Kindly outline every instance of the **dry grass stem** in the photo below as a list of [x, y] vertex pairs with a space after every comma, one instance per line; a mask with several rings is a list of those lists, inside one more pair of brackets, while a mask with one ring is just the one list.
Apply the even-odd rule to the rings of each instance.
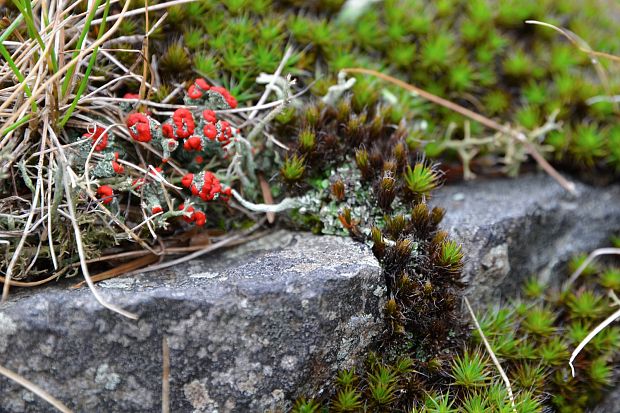
[[[611, 96], [611, 88], [607, 72], [597, 59], [599, 57], [605, 58], [616, 62], [620, 62], [620, 57], [607, 53], [595, 51], [591, 48], [587, 42], [569, 30], [544, 22], [533, 20], [526, 20], [525, 23], [530, 24], [537, 25], [553, 29], [561, 34], [566, 38], [578, 49], [588, 55], [603, 86], [607, 94]], [[615, 111], [619, 110], [617, 102], [612, 101]]]
[[[270, 205], [274, 203], [273, 197], [271, 192], [271, 188], [268, 183], [262, 175], [258, 175], [260, 185], [263, 198], [266, 204]], [[266, 212], [266, 216], [267, 220], [270, 224], [273, 224], [275, 220], [275, 213], [270, 211]]]
[[486, 349], [489, 354], [499, 373], [506, 387], [512, 407], [514, 413], [517, 413], [514, 396], [510, 382], [498, 359], [497, 358], [483, 332], [472, 308], [467, 298], [468, 297], [463, 297], [464, 301], [469, 312], [471, 316], [475, 326], [484, 344]]
[[575, 185], [564, 177], [545, 159], [531, 142], [527, 138], [525, 134], [514, 129], [508, 126], [502, 125], [495, 121], [448, 100], [435, 95], [424, 90], [388, 75], [371, 69], [359, 68], [347, 68], [342, 71], [348, 73], [354, 73], [371, 75], [387, 81], [404, 89], [414, 93], [431, 102], [444, 107], [481, 124], [489, 128], [505, 134], [523, 145], [527, 151], [547, 174], [551, 176], [565, 189], [571, 193], [575, 194]]
[[64, 413], [72, 413], [72, 410], [70, 409], [59, 400], [54, 397], [44, 390], [35, 384], [16, 373], [0, 365], [0, 374], [17, 383], [24, 388], [35, 394], [52, 406], [57, 410]]
[[162, 367], [162, 413], [170, 413], [170, 354], [168, 342], [165, 334], [162, 338], [162, 360], [163, 358]]
[[569, 362], [570, 367], [572, 376], [575, 377], [575, 371], [573, 363], [575, 359], [587, 344], [601, 331], [620, 317], [620, 308], [608, 317], [589, 333], [579, 344], [572, 353]]
[[597, 257], [603, 255], [620, 255], [620, 248], [602, 248], [592, 251], [587, 257], [578, 268], [574, 271], [566, 282], [563, 287], [563, 291], [567, 291], [582, 273], [593, 260]]

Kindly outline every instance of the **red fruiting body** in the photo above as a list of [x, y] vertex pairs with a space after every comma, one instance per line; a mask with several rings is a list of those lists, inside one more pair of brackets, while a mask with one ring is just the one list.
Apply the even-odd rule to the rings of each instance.
[[181, 182], [184, 187], [189, 188], [193, 182], [194, 174], [190, 173], [188, 173], [182, 178]]
[[220, 195], [220, 199], [221, 199], [226, 202], [230, 199], [231, 193], [231, 188], [229, 187], [221, 191]]
[[149, 172], [148, 172], [151, 176], [155, 177], [163, 172], [163, 169], [160, 167], [156, 167], [152, 169], [154, 169], [154, 172], [153, 170], [149, 168]]
[[170, 139], [176, 139], [178, 138], [174, 135], [174, 131], [171, 123], [164, 123], [162, 126], [162, 132], [164, 136]]
[[202, 98], [202, 93], [199, 88], [194, 85], [192, 85], [188, 88], [187, 95], [192, 99], [199, 99], [201, 96]]
[[97, 189], [97, 193], [98, 197], [102, 199], [103, 204], [108, 204], [112, 202], [114, 193], [113, 194], [113, 190], [110, 186], [106, 185], [102, 185]]
[[154, 206], [151, 211], [153, 215], [158, 213], [163, 212], [163, 210], [161, 206], [159, 205], [155, 206]]
[[232, 138], [232, 130], [228, 122], [224, 121], [219, 121], [220, 127], [220, 135], [218, 139], [222, 144], [223, 145], [227, 145], [230, 141], [231, 136]]
[[144, 179], [142, 178], [137, 178], [139, 179], [135, 179], [132, 181], [132, 185], [133, 189], [138, 190], [139, 190], [144, 182]]
[[113, 170], [118, 174], [122, 174], [124, 171], [124, 166], [118, 163], [117, 161], [113, 160], [112, 163]]
[[174, 113], [172, 117], [174, 123], [176, 127], [176, 136], [181, 139], [187, 138], [194, 133], [195, 125], [194, 119], [192, 113], [188, 110], [184, 108], [178, 108]]
[[205, 172], [204, 178], [204, 182], [200, 192], [200, 196], [204, 201], [208, 201], [213, 199], [221, 190], [221, 185], [218, 179], [213, 173], [209, 172]]
[[204, 158], [201, 156], [199, 155], [195, 157], [195, 162], [199, 164], [203, 163], [204, 162]]
[[141, 113], [133, 113], [128, 116], [126, 123], [130, 134], [133, 139], [140, 142], [149, 142], [152, 138], [149, 118], [145, 115]]
[[202, 97], [204, 92], [209, 91], [210, 87], [204, 79], [200, 78], [195, 80], [194, 84], [189, 87], [187, 92], [188, 96], [192, 99], [199, 99]]
[[[211, 172], [206, 171], [196, 176], [189, 173], [184, 176], [181, 181], [183, 186], [190, 189], [193, 195], [198, 195], [202, 200], [207, 201], [213, 200], [216, 196], [224, 194], [226, 195], [230, 195], [230, 187], [223, 191], [219, 179]], [[199, 189], [197, 185], [201, 185]]]
[[184, 204], [181, 204], [178, 209], [181, 211], [185, 210], [186, 215], [183, 216], [183, 218], [186, 222], [190, 223], [194, 222], [197, 226], [203, 226], [206, 222], [206, 217], [205, 213], [201, 211], [197, 211], [191, 206], [186, 209], [185, 208]]
[[206, 137], [211, 140], [215, 139], [217, 135], [217, 130], [215, 125], [210, 123], [207, 123], [203, 128], [203, 132], [205, 136]]
[[202, 142], [200, 138], [201, 137], [193, 136], [191, 137], [185, 141], [183, 148], [191, 152], [193, 150], [198, 151], [202, 150]]
[[125, 99], [140, 99], [140, 98], [139, 94], [127, 93], [122, 97]]
[[237, 107], [238, 103], [236, 99], [231, 95], [229, 94], [226, 98], [226, 100], [230, 107], [234, 109], [235, 108]]
[[101, 137], [98, 144], [94, 147], [96, 151], [101, 151], [107, 147], [108, 139], [108, 134], [103, 132], [106, 130], [102, 126], [95, 125], [95, 130], [92, 132], [88, 132], [83, 135], [84, 138], [90, 138], [93, 140], [93, 144]]
[[203, 226], [206, 222], [206, 216], [204, 212], [200, 211], [195, 211], [192, 216], [192, 218], [197, 226]]
[[202, 78], [199, 78], [195, 80], [195, 84], [203, 90], [206, 91], [210, 89], [210, 85], [206, 82], [206, 80]]
[[237, 103], [236, 99], [232, 96], [228, 90], [222, 87], [214, 86], [209, 89], [212, 91], [220, 94], [231, 108], [235, 108], [237, 107]]
[[117, 162], [119, 157], [118, 151], [114, 153], [115, 158], [112, 162], [112, 167], [115, 173], [122, 174], [124, 171], [124, 166]]
[[205, 121], [211, 123], [215, 123], [217, 122], [217, 118], [215, 112], [207, 109], [202, 112], [203, 117]]

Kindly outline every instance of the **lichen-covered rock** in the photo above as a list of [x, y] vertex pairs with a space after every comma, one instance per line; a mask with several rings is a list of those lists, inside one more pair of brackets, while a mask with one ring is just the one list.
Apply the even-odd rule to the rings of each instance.
[[[380, 268], [369, 249], [346, 238], [277, 232], [257, 241], [211, 258], [192, 261], [161, 272], [120, 278], [99, 283], [98, 287], [107, 299], [141, 315], [138, 321], [128, 320], [99, 306], [86, 288], [70, 291], [66, 283], [38, 290], [13, 290], [10, 300], [0, 311], [0, 363], [39, 385], [78, 412], [151, 412], [161, 409], [162, 335], [166, 335], [170, 349], [171, 381], [171, 412], [257, 412], [284, 409], [296, 396], [314, 391], [339, 369], [349, 367], [359, 359], [382, 326], [379, 310], [383, 294]], [[2, 400], [0, 412], [48, 412], [50, 407], [33, 395], [1, 377]]]
[[545, 175], [527, 175], [513, 179], [479, 180], [443, 188], [436, 193], [433, 203], [448, 209], [442, 225], [455, 239], [462, 243], [466, 259], [463, 278], [469, 283], [468, 297], [477, 304], [496, 302], [499, 298], [514, 297], [520, 290], [526, 277], [537, 276], [542, 282], [558, 286], [566, 272], [564, 265], [574, 254], [609, 245], [609, 236], [620, 233], [620, 185], [597, 188], [578, 183], [576, 196], [568, 193], [551, 178]]

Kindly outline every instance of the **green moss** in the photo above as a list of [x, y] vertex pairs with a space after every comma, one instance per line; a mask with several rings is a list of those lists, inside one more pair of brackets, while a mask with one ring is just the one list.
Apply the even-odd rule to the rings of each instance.
[[202, 52], [196, 53], [193, 57], [193, 69], [198, 75], [209, 78], [212, 78], [216, 76], [218, 72], [218, 64], [214, 56]]
[[446, 31], [440, 31], [434, 36], [430, 37], [422, 44], [421, 51], [421, 62], [428, 70], [436, 70], [448, 67], [451, 62], [451, 58], [454, 52], [455, 42], [454, 36], [449, 31], [445, 30]]
[[[573, 273], [582, 266], [587, 259], [588, 255], [584, 253], [580, 253], [571, 258], [568, 265], [570, 273]], [[581, 275], [586, 277], [594, 275], [598, 272], [598, 266], [594, 262], [590, 262], [581, 272]]]
[[604, 271], [600, 276], [600, 284], [604, 287], [616, 291], [620, 291], [620, 270], [615, 268], [611, 268]]
[[[290, 41], [297, 52], [284, 70], [301, 76], [301, 82], [308, 83], [312, 78], [333, 79], [340, 69], [353, 66], [376, 67], [432, 92], [456, 101], [484, 114], [531, 129], [537, 128], [554, 109], [561, 109], [559, 119], [571, 137], [560, 144], [556, 136], [545, 138], [556, 153], [549, 156], [574, 170], [595, 170], [615, 174], [620, 174], [620, 145], [593, 145], [591, 131], [583, 127], [595, 120], [597, 133], [605, 135], [609, 126], [615, 125], [615, 106], [607, 103], [584, 104], [589, 97], [607, 93], [601, 86], [587, 57], [553, 30], [525, 25], [523, 21], [529, 18], [555, 22], [573, 31], [594, 47], [599, 45], [611, 53], [620, 49], [615, 41], [617, 30], [610, 13], [594, 8], [587, 10], [573, 7], [564, 0], [533, 1], [445, 0], [433, 3], [415, 0], [387, 0], [382, 7], [370, 7], [354, 22], [344, 22], [337, 17], [343, 1], [302, 2], [298, 1], [259, 1], [234, 0], [225, 2], [204, 1], [175, 6], [170, 9], [165, 29], [167, 36], [153, 46], [154, 52], [164, 56], [169, 48], [165, 43], [170, 34], [183, 38], [183, 46], [191, 52], [192, 68], [199, 74], [229, 79], [228, 84], [239, 87], [241, 101], [259, 96], [263, 88], [252, 81], [262, 72], [273, 72]], [[440, 134], [448, 122], [457, 119], [446, 110], [426, 106], [420, 114], [434, 124]], [[357, 88], [354, 104], [358, 110], [375, 102], [383, 86], [377, 84], [371, 91], [362, 86]], [[143, 24], [137, 16], [122, 23], [126, 33], [137, 31]], [[417, 110], [408, 98], [398, 102], [409, 110]], [[170, 70], [176, 70], [175, 64], [162, 66], [164, 79]], [[489, 145], [478, 150], [481, 155], [498, 150]], [[430, 147], [433, 157], [450, 154]], [[213, 57], [209, 64], [196, 55]], [[326, 92], [317, 85], [312, 89], [316, 93]]]
[[[614, 267], [595, 271], [598, 277], [580, 278], [574, 288], [577, 293], [566, 296], [547, 290], [533, 278], [523, 287], [528, 299], [485, 310], [478, 316], [479, 324], [510, 380], [518, 412], [539, 412], [549, 410], [561, 412], [584, 412], [597, 403], [613, 383], [615, 366], [620, 359], [620, 327], [610, 326], [598, 334], [582, 351], [576, 363], [576, 377], [571, 377], [567, 364], [570, 353], [610, 311], [602, 280], [614, 278], [618, 270]], [[400, 356], [385, 350], [384, 344], [380, 347], [384, 353], [371, 352], [361, 371], [357, 372], [353, 370], [341, 372], [334, 383], [334, 395], [345, 390], [357, 393], [359, 404], [385, 411], [432, 412], [513, 412], [505, 385], [496, 373], [496, 368], [488, 358], [479, 335], [476, 330], [470, 340], [469, 348], [445, 358], [432, 357], [420, 352], [413, 335], [405, 328], [406, 345], [399, 346]], [[378, 405], [371, 388], [378, 383], [387, 388], [384, 404]], [[400, 234], [407, 225], [403, 217], [391, 219], [402, 223], [392, 223], [391, 236]], [[439, 371], [450, 380], [440, 381], [432, 374]], [[394, 309], [385, 312], [394, 314], [399, 305], [393, 300]], [[409, 281], [402, 280], [398, 288], [405, 288]], [[377, 234], [375, 245], [380, 242]]]
[[575, 131], [571, 140], [571, 145], [569, 149], [575, 159], [580, 162], [589, 166], [593, 166], [597, 158], [602, 158], [605, 154], [605, 145], [604, 138], [596, 125], [590, 124], [580, 124]]
[[454, 359], [452, 367], [452, 374], [453, 382], [455, 385], [470, 389], [477, 387], [485, 386], [490, 380], [491, 376], [487, 368], [488, 363], [484, 360], [479, 351], [473, 352], [465, 351], [462, 356], [458, 356]]
[[430, 192], [438, 186], [439, 182], [439, 173], [432, 168], [422, 163], [416, 163], [413, 168], [408, 164], [404, 172], [404, 178], [406, 185], [406, 189], [414, 196], [419, 198], [430, 195]]
[[511, 77], [518, 79], [523, 78], [527, 78], [531, 73], [532, 69], [534, 65], [530, 57], [522, 49], [517, 49], [509, 55], [503, 64], [503, 69], [505, 74]]
[[305, 168], [304, 161], [303, 157], [299, 157], [296, 155], [291, 156], [293, 157], [286, 158], [281, 169], [281, 174], [283, 178], [286, 182], [293, 183], [300, 180], [304, 173]]
[[195, 28], [191, 28], [185, 32], [183, 40], [185, 44], [189, 49], [193, 51], [198, 50], [203, 46], [205, 41], [204, 37], [204, 33], [201, 29]]
[[545, 336], [555, 332], [554, 321], [555, 323], [556, 316], [551, 309], [541, 306], [536, 306], [528, 310], [526, 317], [522, 325], [525, 330], [536, 335]]
[[166, 50], [160, 59], [160, 66], [168, 73], [175, 73], [175, 79], [191, 68], [192, 61], [191, 60], [189, 54], [181, 42], [174, 42], [168, 46]]

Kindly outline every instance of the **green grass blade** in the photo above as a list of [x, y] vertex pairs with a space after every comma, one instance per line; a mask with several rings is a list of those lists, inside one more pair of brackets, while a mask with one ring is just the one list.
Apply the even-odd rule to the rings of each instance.
[[[30, 38], [35, 40], [38, 43], [41, 50], [45, 50], [45, 45], [42, 39], [36, 26], [32, 10], [32, 6], [30, 1], [13, 0], [14, 5], [17, 7], [20, 12], [20, 15], [24, 17], [25, 22], [28, 32]], [[54, 71], [57, 71], [57, 63], [55, 55], [52, 49], [51, 53], [52, 55], [51, 64]]]
[[[0, 54], [6, 59], [7, 63], [21, 84], [22, 83], [24, 86], [25, 92], [29, 98], [32, 96], [32, 92], [28, 85], [25, 81], [25, 78], [19, 69], [15, 64], [10, 54], [1, 42], [0, 45]], [[33, 101], [31, 105], [31, 110], [36, 111], [37, 109], [36, 102]]]
[[18, 128], [30, 120], [32, 116], [31, 114], [28, 114], [6, 129], [2, 132], [2, 137], [3, 137], [12, 131]]
[[[91, 27], [91, 23], [100, 4], [101, 4], [101, 0], [96, 0], [90, 12], [87, 17], [85, 24], [79, 37], [73, 53], [72, 58], [73, 59], [79, 54], [84, 41]], [[69, 86], [75, 71], [75, 65], [73, 65], [67, 72], [62, 85], [61, 92], [62, 96], [66, 96], [67, 90]], [[104, 25], [107, 15], [109, 8], [109, 2], [108, 2], [104, 11], [104, 15], [102, 25]], [[98, 36], [101, 36], [102, 31], [101, 29]]]
[[[86, 88], [90, 74], [96, 62], [98, 51], [98, 47], [96, 47], [90, 57], [89, 62], [75, 96], [70, 106], [64, 115], [59, 124], [62, 129], [70, 118]], [[98, 40], [103, 35], [110, 6], [110, 0], [107, 0], [102, 18], [102, 22], [99, 29]]]
[[0, 36], [0, 43], [4, 42], [21, 23], [23, 20], [24, 16], [20, 14], [15, 19], [4, 31]]
[[[8, 50], [4, 47], [3, 43], [23, 21], [24, 15], [19, 14], [15, 19], [4, 31], [0, 36], [0, 52], [13, 72], [20, 82], [24, 82], [25, 79], [23, 75], [19, 70], [12, 59]], [[28, 97], [32, 96], [31, 90], [27, 84], [24, 84], [25, 90]], [[35, 111], [38, 109], [35, 101], [31, 105], [32, 110]], [[14, 128], [4, 132], [2, 136], [14, 129]]]

